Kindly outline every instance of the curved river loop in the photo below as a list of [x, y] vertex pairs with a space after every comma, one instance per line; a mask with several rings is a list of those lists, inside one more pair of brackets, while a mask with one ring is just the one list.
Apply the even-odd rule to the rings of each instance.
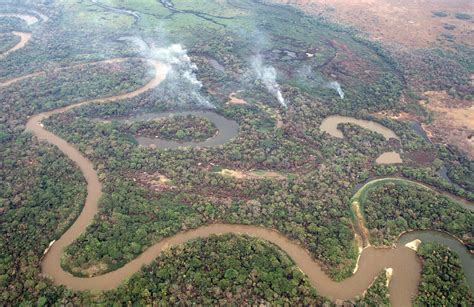
[[[40, 18], [32, 15], [15, 13], [0, 13], [0, 17], [14, 18], [22, 20], [29, 26], [37, 23], [41, 19], [42, 21], [46, 21], [49, 19], [45, 16], [39, 13]], [[31, 38], [32, 34], [27, 32], [15, 32], [15, 31], [11, 33], [20, 38], [19, 42], [14, 46], [8, 50], [0, 54], [0, 60], [4, 58], [13, 52], [24, 47], [28, 43]]]
[[[404, 306], [411, 305], [411, 300], [416, 293], [420, 277], [421, 265], [415, 251], [405, 246], [406, 242], [417, 239], [435, 241], [448, 245], [460, 254], [462, 263], [466, 273], [472, 277], [473, 259], [464, 246], [453, 237], [430, 231], [418, 231], [401, 235], [398, 246], [390, 248], [376, 248], [367, 243], [361, 251], [355, 272], [352, 276], [340, 282], [333, 281], [322, 269], [319, 263], [313, 259], [309, 252], [277, 231], [257, 226], [229, 224], [212, 224], [177, 234], [157, 242], [136, 258], [117, 270], [99, 276], [87, 278], [76, 277], [62, 269], [60, 262], [62, 251], [84, 232], [98, 211], [98, 203], [102, 193], [102, 186], [92, 162], [65, 140], [45, 129], [41, 122], [52, 115], [66, 112], [84, 105], [113, 102], [135, 97], [158, 86], [166, 77], [169, 66], [152, 59], [143, 59], [155, 69], [155, 75], [149, 82], [140, 88], [128, 93], [84, 101], [31, 116], [26, 125], [26, 130], [31, 132], [39, 139], [56, 146], [70, 159], [75, 162], [83, 174], [87, 184], [87, 197], [82, 211], [71, 227], [49, 247], [41, 263], [42, 273], [52, 279], [54, 283], [79, 291], [86, 290], [96, 291], [114, 289], [144, 265], [148, 265], [164, 250], [172, 246], [184, 243], [192, 239], [205, 237], [215, 234], [231, 233], [244, 234], [264, 239], [276, 245], [289, 255], [300, 269], [305, 273], [319, 294], [335, 300], [348, 300], [362, 295], [382, 270], [390, 268], [394, 272], [389, 287], [391, 303], [395, 306]], [[43, 71], [1, 82], [0, 87], [8, 85], [26, 78], [41, 75]], [[221, 145], [230, 139], [217, 141], [210, 139], [201, 144], [197, 143], [192, 146], [212, 146]], [[176, 148], [175, 144], [158, 143], [154, 146], [161, 148]], [[27, 42], [13, 50], [9, 50], [0, 56], [0, 59], [10, 53], [24, 46]], [[104, 62], [127, 60], [125, 59], [113, 59]], [[212, 116], [208, 118], [216, 124]]]
[[[367, 120], [357, 119], [352, 117], [337, 115], [332, 115], [325, 118], [322, 122], [320, 126], [320, 130], [324, 131], [334, 137], [339, 138], [343, 138], [344, 136], [342, 132], [336, 127], [340, 124], [354, 124], [362, 127], [368, 130], [381, 134], [387, 141], [391, 139], [395, 139], [400, 141], [399, 137], [390, 129], [378, 123], [371, 121]], [[374, 161], [378, 164], [394, 164], [403, 163], [399, 153], [393, 151], [381, 153], [381, 155]]]

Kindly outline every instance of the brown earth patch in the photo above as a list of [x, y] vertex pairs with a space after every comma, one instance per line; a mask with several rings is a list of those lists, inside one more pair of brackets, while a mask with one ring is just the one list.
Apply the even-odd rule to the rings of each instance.
[[260, 109], [267, 113], [275, 122], [275, 123], [276, 128], [282, 128], [284, 124], [282, 118], [281, 113], [277, 110], [270, 107], [261, 102], [258, 102], [257, 105]]
[[407, 112], [398, 112], [384, 111], [380, 111], [382, 112], [378, 112], [371, 114], [379, 118], [383, 118], [387, 117], [391, 119], [399, 120], [404, 121], [417, 121], [419, 120], [417, 116]]
[[352, 78], [356, 77], [359, 80], [367, 83], [374, 82], [380, 77], [375, 66], [362, 57], [353, 52], [348, 46], [338, 40], [332, 39], [327, 42], [327, 45], [334, 49], [335, 53], [334, 57], [329, 60], [320, 67], [323, 72], [335, 79], [347, 84], [351, 83]]
[[106, 271], [108, 267], [107, 264], [103, 263], [97, 263], [99, 264], [92, 265], [86, 268], [73, 268], [72, 271], [76, 273], [80, 273], [85, 275], [86, 276], [91, 277], [96, 275], [99, 273]]
[[224, 176], [232, 177], [238, 179], [243, 179], [247, 178], [247, 174], [241, 171], [227, 169], [223, 169], [218, 173]]
[[176, 188], [172, 184], [171, 180], [158, 172], [155, 172], [150, 174], [146, 172], [138, 172], [130, 175], [127, 177], [131, 177], [134, 182], [138, 182], [140, 185], [145, 187], [156, 192], [168, 191]]
[[356, 231], [360, 237], [362, 241], [362, 246], [365, 247], [369, 245], [370, 245], [369, 240], [369, 232], [365, 224], [363, 215], [361, 211], [359, 202], [355, 201], [351, 204], [354, 213], [356, 217], [356, 225], [357, 231]]
[[413, 161], [420, 165], [425, 165], [423, 166], [430, 165], [436, 158], [436, 154], [432, 152], [429, 152], [421, 150], [416, 150], [418, 151], [414, 151], [407, 154], [408, 158]]
[[243, 171], [227, 169], [223, 169], [218, 173], [223, 176], [232, 177], [238, 179], [257, 179], [266, 178], [279, 180], [283, 180], [287, 179], [287, 177], [280, 173], [273, 171]]
[[236, 93], [231, 93], [229, 96], [229, 101], [228, 99], [227, 104], [241, 105], [245, 105], [248, 104], [246, 101], [240, 98], [236, 97]]
[[[466, 13], [474, 16], [474, 7], [471, 0], [422, 0], [416, 1], [408, 0], [282, 0], [274, 0], [270, 2], [289, 4], [296, 6], [309, 13], [326, 15], [335, 22], [349, 24], [369, 34], [373, 39], [400, 44], [410, 48], [417, 48], [426, 47], [434, 43], [444, 32], [454, 36], [457, 41], [474, 47], [474, 38], [472, 34], [472, 20], [462, 20], [455, 18], [455, 13]], [[437, 11], [448, 13], [447, 17], [436, 17], [432, 14]], [[452, 30], [446, 30], [445, 23], [456, 27]]]
[[427, 99], [418, 102], [423, 106], [435, 114], [435, 120], [430, 124], [422, 126], [427, 132], [428, 136], [438, 142], [455, 145], [472, 158], [474, 158], [474, 141], [472, 137], [474, 129], [474, 106], [472, 101], [455, 99], [449, 96], [446, 91], [429, 91], [424, 93]]

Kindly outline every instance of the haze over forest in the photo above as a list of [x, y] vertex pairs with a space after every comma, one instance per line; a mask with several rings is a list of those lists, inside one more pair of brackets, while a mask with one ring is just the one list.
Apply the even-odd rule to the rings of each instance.
[[0, 0], [0, 305], [225, 305], [470, 306], [474, 304], [474, 7], [471, 1], [300, 0], [41, 0]]

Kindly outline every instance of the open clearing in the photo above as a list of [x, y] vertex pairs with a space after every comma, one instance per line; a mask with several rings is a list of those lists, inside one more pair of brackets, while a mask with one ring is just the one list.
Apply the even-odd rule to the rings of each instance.
[[432, 124], [422, 126], [427, 130], [430, 137], [436, 141], [444, 143], [455, 144], [473, 159], [474, 157], [474, 142], [473, 137], [469, 138], [472, 134], [474, 130], [474, 107], [471, 102], [465, 101], [455, 101], [444, 91], [428, 91], [423, 94], [428, 98], [419, 102], [429, 110], [435, 113], [435, 118]]

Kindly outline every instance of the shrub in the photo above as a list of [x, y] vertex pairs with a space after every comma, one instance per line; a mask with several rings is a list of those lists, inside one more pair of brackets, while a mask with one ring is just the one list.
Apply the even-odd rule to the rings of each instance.
[[472, 16], [468, 14], [462, 13], [459, 13], [455, 14], [455, 17], [458, 19], [464, 20], [468, 20], [472, 18]]
[[454, 42], [455, 38], [454, 36], [448, 33], [442, 33], [441, 36], [448, 41], [453, 42]]
[[433, 11], [433, 16], [438, 17], [446, 17], [449, 15], [445, 12], [441, 11], [435, 11], [434, 13]]
[[457, 27], [455, 25], [449, 24], [445, 24], [443, 25], [444, 29], [449, 30], [453, 30]]

